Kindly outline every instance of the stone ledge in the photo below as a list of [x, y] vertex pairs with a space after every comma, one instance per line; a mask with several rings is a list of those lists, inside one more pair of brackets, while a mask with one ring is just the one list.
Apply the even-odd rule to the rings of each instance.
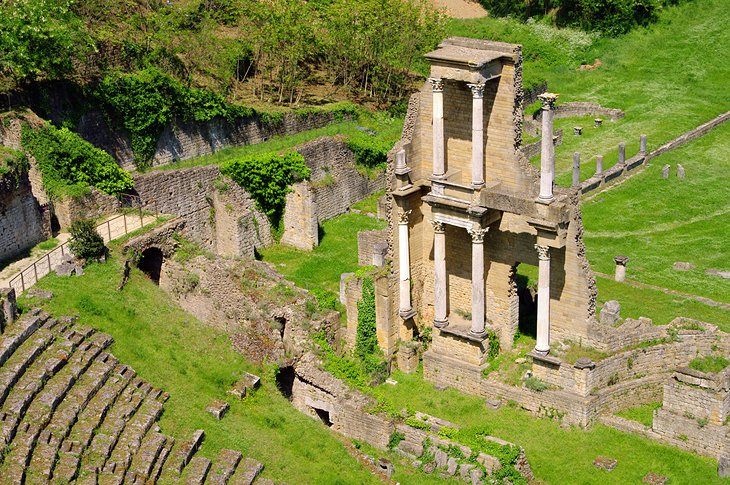
[[533, 358], [533, 361], [542, 364], [546, 364], [550, 366], [556, 367], [560, 367], [562, 361], [558, 358], [547, 355], [543, 355], [535, 351], [531, 351], [526, 355]]
[[476, 336], [470, 333], [468, 329], [461, 328], [451, 325], [449, 325], [440, 329], [441, 333], [458, 337], [477, 343], [481, 343], [489, 339], [487, 335], [481, 336]]

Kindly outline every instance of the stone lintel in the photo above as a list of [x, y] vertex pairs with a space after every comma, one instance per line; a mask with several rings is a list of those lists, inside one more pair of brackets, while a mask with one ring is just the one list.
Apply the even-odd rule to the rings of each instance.
[[567, 225], [542, 220], [532, 219], [528, 219], [527, 223], [537, 231], [537, 244], [558, 249], [565, 247], [567, 238]]
[[423, 197], [422, 196], [422, 200], [428, 204], [433, 207], [438, 206], [449, 208], [456, 209], [466, 212], [470, 206], [470, 202], [448, 197], [429, 194]]
[[550, 367], [555, 367], [555, 368], [559, 367], [563, 363], [560, 359], [548, 355], [544, 355], [535, 351], [530, 351], [527, 355], [533, 358], [533, 362], [537, 363], [541, 365], [546, 365]]

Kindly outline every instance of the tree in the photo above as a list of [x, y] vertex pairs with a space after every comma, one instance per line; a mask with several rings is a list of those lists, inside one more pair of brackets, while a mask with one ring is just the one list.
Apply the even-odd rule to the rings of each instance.
[[78, 219], [73, 222], [70, 229], [70, 232], [73, 239], [69, 242], [69, 248], [77, 258], [87, 260], [98, 259], [103, 255], [105, 248], [103, 239], [96, 229], [95, 224], [91, 219]]

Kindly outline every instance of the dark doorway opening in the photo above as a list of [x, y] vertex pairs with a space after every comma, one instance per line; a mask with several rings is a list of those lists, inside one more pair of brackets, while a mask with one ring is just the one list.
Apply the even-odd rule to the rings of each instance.
[[159, 248], [152, 247], [145, 250], [142, 254], [137, 266], [141, 270], [156, 284], [159, 285], [162, 263], [164, 258], [162, 252]]
[[295, 374], [293, 366], [286, 366], [280, 368], [278, 373], [276, 376], [276, 381], [277, 387], [284, 397], [291, 400], [293, 391], [293, 385], [295, 377]]
[[519, 301], [519, 320], [518, 329], [521, 334], [530, 336], [536, 339], [537, 315], [537, 267], [524, 264], [518, 265], [515, 276], [515, 280], [517, 287], [517, 293]]
[[332, 421], [330, 419], [330, 413], [327, 411], [322, 409], [314, 408], [313, 408], [315, 412], [322, 422], [329, 427], [333, 425]]

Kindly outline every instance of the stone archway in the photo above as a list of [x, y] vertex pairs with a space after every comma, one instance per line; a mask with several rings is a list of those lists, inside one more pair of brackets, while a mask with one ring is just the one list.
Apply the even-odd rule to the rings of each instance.
[[143, 271], [155, 284], [159, 285], [162, 266], [164, 259], [163, 251], [157, 247], [149, 247], [142, 252], [140, 259], [137, 265], [139, 269]]

